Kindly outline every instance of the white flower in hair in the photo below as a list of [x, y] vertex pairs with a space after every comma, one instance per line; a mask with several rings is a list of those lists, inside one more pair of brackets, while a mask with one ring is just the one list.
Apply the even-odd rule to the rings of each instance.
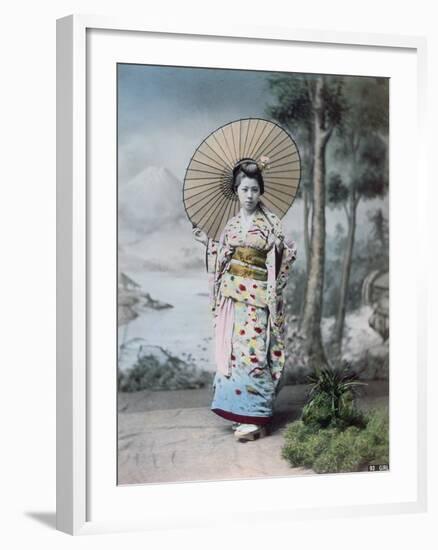
[[265, 156], [261, 156], [258, 163], [259, 169], [262, 171], [269, 167], [270, 160], [269, 157]]

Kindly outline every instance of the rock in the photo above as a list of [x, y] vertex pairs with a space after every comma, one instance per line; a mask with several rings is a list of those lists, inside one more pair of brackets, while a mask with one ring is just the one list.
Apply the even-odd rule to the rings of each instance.
[[160, 310], [174, 307], [171, 304], [154, 299], [149, 293], [143, 292], [140, 286], [131, 278], [122, 272], [119, 277], [118, 294], [118, 324], [119, 326], [127, 323], [138, 317], [140, 313], [148, 309]]

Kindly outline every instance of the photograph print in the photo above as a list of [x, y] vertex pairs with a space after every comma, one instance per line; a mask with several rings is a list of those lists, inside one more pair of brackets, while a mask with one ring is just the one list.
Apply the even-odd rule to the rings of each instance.
[[119, 63], [117, 67], [117, 309], [118, 314], [117, 371], [117, 477], [119, 485], [265, 478], [358, 472], [375, 473], [389, 468], [389, 79], [381, 77], [147, 65]]

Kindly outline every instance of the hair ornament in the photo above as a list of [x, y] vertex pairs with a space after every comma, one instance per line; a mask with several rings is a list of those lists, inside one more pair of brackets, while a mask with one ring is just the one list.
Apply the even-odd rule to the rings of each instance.
[[267, 168], [269, 168], [270, 159], [266, 156], [261, 156], [258, 162], [257, 161], [257, 165], [260, 171], [262, 172]]

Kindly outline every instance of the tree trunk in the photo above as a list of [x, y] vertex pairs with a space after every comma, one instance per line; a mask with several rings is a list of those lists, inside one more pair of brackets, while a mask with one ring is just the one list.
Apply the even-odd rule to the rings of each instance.
[[306, 260], [306, 273], [309, 274], [310, 258], [310, 253], [309, 230], [309, 195], [307, 189], [304, 189], [303, 193], [304, 197], [304, 240]]
[[316, 84], [314, 118], [314, 148], [313, 195], [312, 231], [311, 251], [303, 316], [301, 327], [301, 331], [305, 339], [305, 348], [310, 367], [321, 366], [327, 363], [322, 343], [321, 329], [324, 277], [325, 249], [325, 152], [328, 139], [330, 135], [330, 130], [325, 129], [323, 117], [324, 109], [322, 94], [322, 78], [319, 78]]
[[304, 232], [304, 245], [305, 249], [306, 269], [306, 280], [300, 312], [300, 318], [299, 325], [301, 330], [301, 328], [304, 313], [304, 309], [307, 295], [307, 284], [310, 267], [310, 258], [311, 252], [310, 248], [309, 227], [309, 192], [305, 187], [303, 191], [304, 207], [304, 222], [303, 226]]
[[343, 260], [340, 289], [339, 301], [333, 335], [332, 335], [334, 359], [339, 363], [341, 359], [343, 333], [344, 329], [347, 299], [351, 269], [352, 257], [354, 245], [356, 222], [356, 213], [358, 201], [353, 190], [350, 192], [348, 214], [348, 230], [346, 248]]

